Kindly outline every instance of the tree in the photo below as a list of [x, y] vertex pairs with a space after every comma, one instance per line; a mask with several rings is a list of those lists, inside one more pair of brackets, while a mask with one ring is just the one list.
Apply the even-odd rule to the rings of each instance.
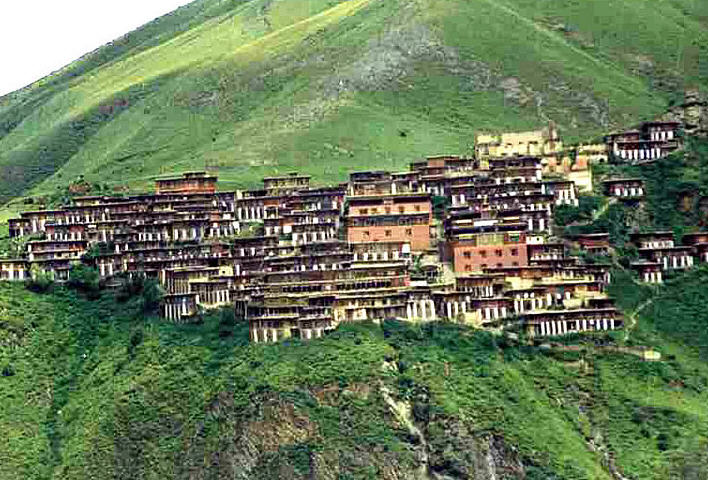
[[83, 264], [77, 264], [72, 267], [69, 275], [68, 286], [87, 293], [91, 297], [97, 297], [100, 289], [100, 277], [98, 271], [95, 269]]
[[52, 273], [41, 270], [35, 265], [33, 265], [30, 270], [30, 276], [25, 282], [25, 287], [29, 290], [38, 293], [44, 293], [50, 290], [54, 282], [54, 278]]
[[161, 303], [164, 294], [157, 280], [153, 278], [146, 278], [143, 284], [141, 295], [142, 308], [144, 313], [155, 313], [158, 309]]

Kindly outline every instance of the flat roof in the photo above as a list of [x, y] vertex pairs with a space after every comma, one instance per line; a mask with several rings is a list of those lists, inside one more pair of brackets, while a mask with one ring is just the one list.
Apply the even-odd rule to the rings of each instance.
[[619, 178], [615, 179], [612, 179], [604, 180], [603, 183], [614, 183], [621, 182], [638, 181], [643, 182], [644, 180], [640, 178]]
[[651, 232], [638, 232], [630, 233], [630, 237], [655, 236], [654, 235], [658, 236], [659, 235], [670, 235], [673, 237], [674, 234], [673, 231], [655, 231]]

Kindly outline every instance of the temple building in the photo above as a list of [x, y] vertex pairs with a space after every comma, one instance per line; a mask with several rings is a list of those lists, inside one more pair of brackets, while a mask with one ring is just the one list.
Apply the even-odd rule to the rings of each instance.
[[577, 234], [568, 236], [569, 243], [573, 249], [593, 255], [606, 255], [610, 253], [610, 235], [606, 232], [599, 233]]
[[630, 267], [633, 270], [638, 273], [640, 280], [645, 283], [654, 284], [659, 284], [663, 283], [663, 276], [662, 271], [663, 267], [661, 263], [645, 260], [631, 262]]
[[179, 176], [164, 178], [159, 178], [155, 181], [156, 191], [157, 194], [178, 193], [214, 193], [216, 190], [217, 177], [209, 175], [205, 172], [186, 172]]
[[434, 196], [450, 196], [450, 186], [466, 179], [474, 178], [479, 175], [479, 160], [472, 158], [448, 155], [427, 157], [424, 161], [414, 162], [410, 164], [410, 171], [416, 179], [417, 187], [422, 191], [429, 193]]
[[696, 257], [698, 258], [700, 262], [708, 262], [708, 231], [703, 231], [701, 232], [689, 233], [682, 235], [682, 245], [690, 246], [694, 248]]
[[679, 130], [680, 122], [644, 122], [636, 129], [609, 135], [605, 137], [605, 141], [613, 157], [618, 160], [634, 163], [645, 163], [662, 158], [680, 148]]
[[694, 259], [693, 255], [694, 249], [690, 246], [675, 246], [673, 232], [667, 231], [657, 231], [655, 232], [635, 233], [630, 235], [630, 240], [638, 249], [639, 254], [644, 260], [655, 263], [659, 263], [664, 271], [671, 270], [684, 270], [692, 267], [694, 263]]
[[[29, 237], [23, 259], [0, 259], [0, 279], [17, 281], [42, 271], [51, 273], [57, 281], [67, 280], [72, 267], [80, 261], [95, 266], [103, 281], [120, 284], [120, 278], [142, 275], [157, 279], [165, 292], [161, 308], [164, 318], [179, 323], [198, 321], [205, 310], [234, 307], [237, 317], [249, 322], [250, 340], [257, 343], [319, 338], [343, 322], [380, 322], [389, 318], [421, 323], [443, 319], [493, 329], [525, 329], [534, 336], [620, 328], [622, 320], [603, 291], [610, 279], [610, 265], [584, 263], [579, 256], [568, 256], [567, 244], [552, 235], [552, 210], [561, 205], [578, 205], [577, 186], [572, 180], [543, 180], [544, 161], [562, 146], [554, 129], [548, 134], [501, 137], [499, 146], [489, 142], [483, 160], [449, 155], [431, 157], [412, 163], [406, 172], [367, 171], [351, 173], [348, 183], [314, 187], [309, 176], [296, 173], [264, 178], [260, 189], [231, 192], [217, 191], [216, 176], [197, 171], [156, 180], [155, 192], [118, 197], [98, 196], [75, 197], [72, 203], [53, 210], [25, 212], [9, 223], [12, 237]], [[573, 250], [601, 254], [610, 249], [607, 234], [574, 237]], [[696, 235], [690, 246], [665, 248], [696, 250], [707, 240]]]
[[563, 144], [555, 125], [551, 124], [542, 130], [522, 132], [493, 134], [487, 133], [480, 133], [475, 136], [475, 157], [483, 162], [490, 158], [516, 156], [536, 156], [546, 158], [553, 158], [563, 152]]
[[425, 192], [421, 193], [414, 191], [414, 187], [407, 182], [396, 182], [394, 176], [386, 172], [365, 172], [361, 174], [352, 174], [349, 190], [347, 220], [347, 238], [350, 243], [373, 242], [410, 242], [411, 252], [424, 252], [431, 247], [432, 204], [430, 194]]
[[522, 223], [502, 222], [491, 220], [473, 220], [468, 223], [465, 214], [454, 214], [447, 218], [446, 226], [448, 258], [452, 259], [454, 272], [480, 272], [490, 266], [504, 267], [509, 266], [521, 266], [528, 265], [528, 251], [526, 243], [526, 224]]
[[606, 196], [624, 199], [639, 199], [645, 197], [645, 188], [643, 179], [629, 178], [622, 178], [620, 179], [615, 179], [605, 180], [603, 183]]

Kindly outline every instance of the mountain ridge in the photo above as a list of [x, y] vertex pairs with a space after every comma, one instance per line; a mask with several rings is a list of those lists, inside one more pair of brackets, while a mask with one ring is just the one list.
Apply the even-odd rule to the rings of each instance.
[[[341, 181], [351, 169], [380, 168], [399, 169], [415, 158], [444, 151], [470, 153], [475, 131], [535, 128], [552, 119], [570, 140], [595, 138], [610, 129], [661, 115], [688, 83], [705, 89], [705, 77], [689, 75], [691, 68], [677, 68], [706, 51], [698, 1], [682, 6], [671, 0], [609, 3], [598, 0], [583, 4], [558, 5], [546, 0], [443, 2], [437, 0], [347, 1], [262, 0], [223, 2], [200, 0], [157, 20], [70, 66], [38, 87], [8, 95], [0, 112], [0, 172], [7, 180], [0, 189], [0, 203], [20, 197], [58, 194], [81, 175], [103, 192], [127, 181], [132, 189], [144, 189], [155, 174], [187, 169], [218, 168], [223, 182], [234, 188], [252, 187], [262, 175], [298, 169], [324, 183]], [[644, 31], [662, 27], [663, 43]], [[705, 64], [696, 60], [696, 72], [703, 72]], [[613, 31], [621, 18], [626, 26]]]

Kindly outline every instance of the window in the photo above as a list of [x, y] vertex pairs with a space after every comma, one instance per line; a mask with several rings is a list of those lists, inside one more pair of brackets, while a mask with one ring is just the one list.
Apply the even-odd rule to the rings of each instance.
[[516, 248], [512, 248], [511, 251], [511, 255], [514, 256], [518, 256], [518, 249]]
[[408, 236], [412, 236], [412, 230], [411, 228], [407, 228], [405, 232], [406, 235]]
[[376, 208], [372, 208], [371, 212], [372, 214], [376, 214], [377, 213], [377, 209]]
[[387, 237], [391, 237], [392, 233], [391, 230], [385, 230], [385, 236]]
[[471, 256], [471, 252], [467, 251], [466, 250], [463, 254], [464, 258], [470, 258]]
[[471, 271], [471, 266], [470, 264], [466, 264], [465, 267], [465, 271]]
[[415, 205], [415, 211], [418, 212], [421, 210], [420, 205]]
[[501, 268], [503, 267], [502, 263], [497, 263], [496, 266], [497, 268]]
[[385, 211], [387, 214], [391, 213], [391, 208], [389, 207], [385, 207]]
[[369, 231], [365, 231], [363, 232], [363, 236], [365, 239], [369, 239], [370, 237], [370, 233]]
[[514, 262], [513, 261], [512, 266], [517, 267], [519, 266], [518, 262]]
[[484, 250], [482, 250], [479, 252], [481, 257], [484, 258], [486, 257], [487, 252]]
[[399, 206], [398, 211], [399, 209], [399, 213], [404, 213], [405, 209], [405, 207], [403, 206]]
[[499, 249], [495, 250], [495, 255], [498, 257], [502, 257], [503, 255], [503, 251]]
[[363, 208], [359, 210], [359, 213], [362, 215], [367, 215], [368, 213], [368, 209], [363, 209]]
[[481, 268], [484, 269], [488, 268], [488, 265], [487, 264], [483, 264], [482, 263]]

